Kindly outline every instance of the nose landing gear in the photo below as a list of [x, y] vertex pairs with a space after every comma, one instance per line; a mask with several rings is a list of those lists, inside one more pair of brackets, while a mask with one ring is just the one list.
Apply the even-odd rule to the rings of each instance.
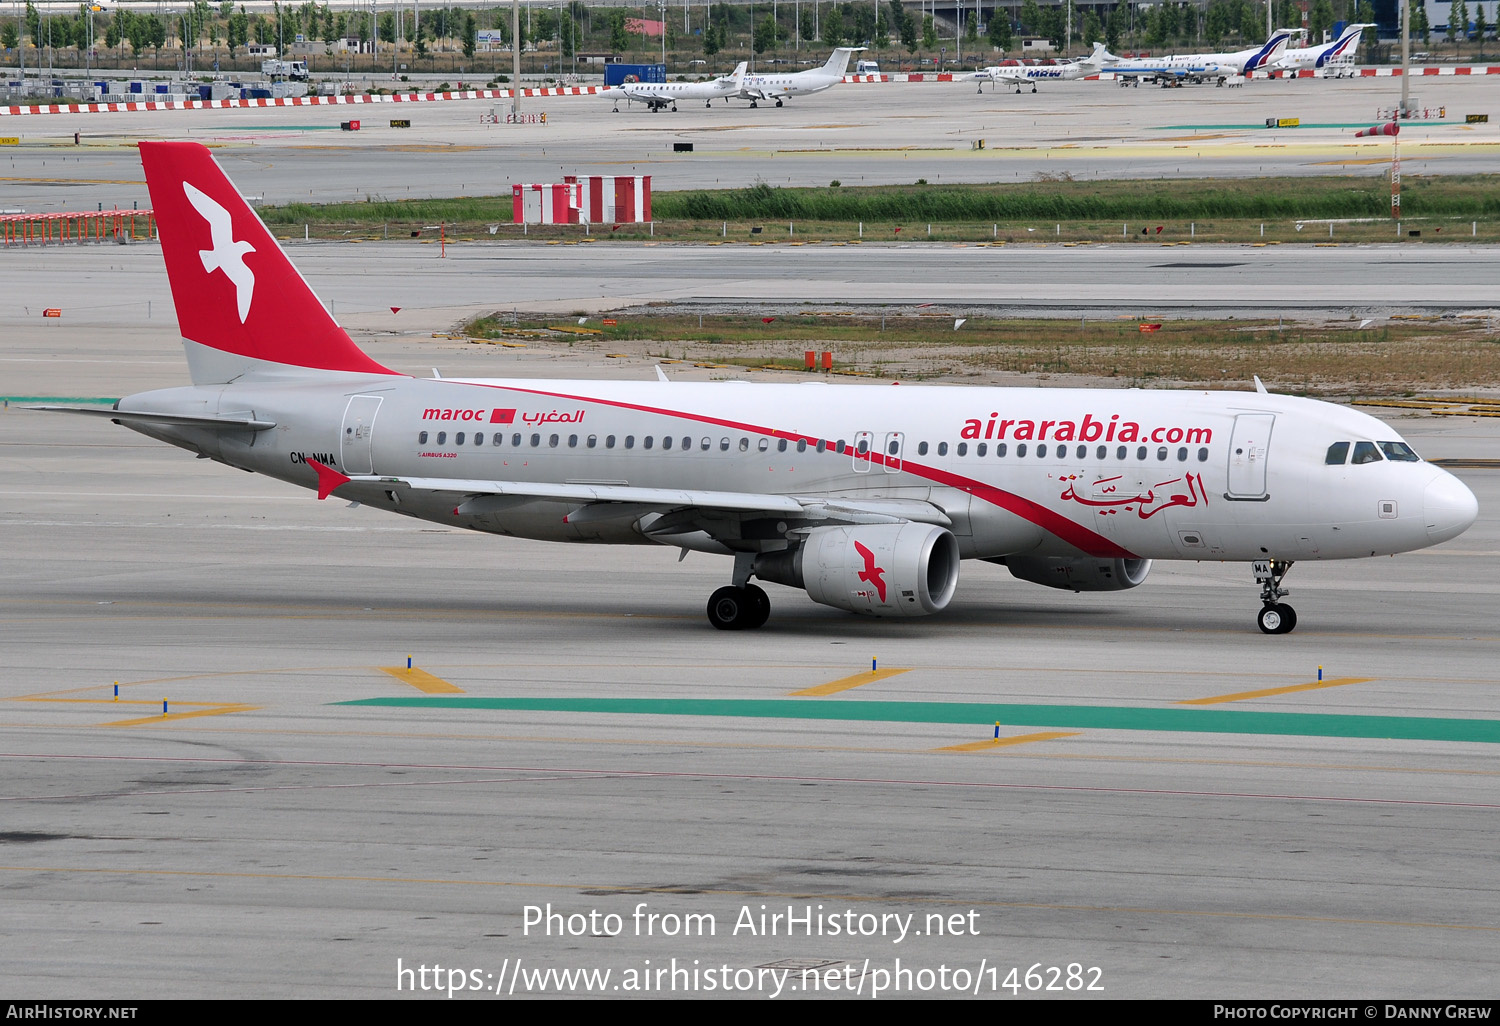
[[1261, 599], [1264, 606], [1256, 618], [1260, 631], [1269, 634], [1288, 634], [1295, 628], [1297, 621], [1295, 610], [1279, 600], [1290, 593], [1281, 587], [1281, 583], [1293, 564], [1293, 560], [1256, 560], [1251, 565], [1256, 579], [1261, 585]]

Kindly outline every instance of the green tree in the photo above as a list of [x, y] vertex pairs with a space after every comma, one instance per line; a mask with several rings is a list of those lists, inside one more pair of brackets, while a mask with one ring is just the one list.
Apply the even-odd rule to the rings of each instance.
[[702, 33], [702, 47], [705, 57], [711, 57], [718, 53], [720, 48], [719, 43], [718, 32], [716, 28], [710, 25], [705, 27]]
[[165, 23], [158, 15], [153, 14], [146, 17], [150, 27], [150, 44], [153, 48], [155, 58], [159, 60], [161, 46], [166, 44], [167, 28]]
[[977, 27], [979, 19], [977, 15], [969, 11], [964, 36], [965, 40], [971, 43], [977, 42], [978, 36], [978, 32]]
[[477, 46], [477, 22], [472, 11], [464, 11], [462, 51], [466, 59], [471, 61], [474, 57]]
[[18, 49], [20, 35], [18, 26], [15, 21], [7, 21], [0, 29], [0, 46], [7, 50]]
[[1478, 55], [1481, 60], [1483, 57], [1483, 44], [1488, 27], [1485, 18], [1482, 4], [1476, 3], [1474, 19], [1475, 31], [1475, 35], [1479, 43], [1479, 50]]
[[624, 51], [628, 45], [628, 39], [625, 29], [625, 12], [619, 8], [610, 12], [610, 48], [617, 52]]
[[1104, 34], [1107, 48], [1112, 52], [1117, 52], [1120, 48], [1122, 39], [1128, 27], [1127, 15], [1124, 2], [1115, 6], [1107, 21]]
[[1035, 36], [1041, 34], [1042, 13], [1036, 0], [1025, 0], [1019, 13], [1019, 21], [1023, 34]]
[[929, 52], [938, 48], [938, 38], [933, 16], [928, 15], [923, 18], [922, 43], [923, 49]]
[[[1369, 24], [1376, 22], [1372, 0], [1360, 0], [1357, 6], [1356, 21]], [[1377, 29], [1373, 27], [1364, 30], [1361, 39], [1361, 46], [1375, 46], [1378, 41]]]
[[798, 31], [800, 40], [810, 42], [814, 40], [816, 34], [813, 10], [809, 7], [801, 9]]
[[777, 33], [777, 25], [768, 13], [757, 27], [754, 33], [753, 49], [756, 54], [762, 54], [775, 44]]
[[988, 25], [987, 37], [992, 45], [1002, 51], [1009, 51], [1013, 45], [1013, 38], [1008, 12], [998, 7], [994, 11]]
[[1103, 39], [1103, 26], [1095, 11], [1091, 9], [1085, 13], [1083, 21], [1081, 42], [1091, 49], [1093, 43]]
[[1334, 17], [1330, 0], [1314, 0], [1308, 15], [1309, 45], [1316, 45], [1324, 39], [1324, 33], [1333, 25]]
[[28, 0], [25, 12], [26, 33], [34, 44], [41, 36], [40, 14], [32, 2]]
[[562, 57], [570, 62], [574, 56], [576, 47], [576, 23], [571, 12], [565, 10], [559, 14], [559, 38]]
[[826, 46], [835, 47], [843, 44], [845, 38], [842, 14], [830, 4], [830, 8], [824, 15], [821, 22], [822, 40]]
[[1459, 41], [1465, 41], [1468, 37], [1468, 25], [1469, 15], [1466, 0], [1456, 0], [1450, 6], [1449, 22], [1450, 28], [1450, 39], [1456, 24], [1456, 33]]

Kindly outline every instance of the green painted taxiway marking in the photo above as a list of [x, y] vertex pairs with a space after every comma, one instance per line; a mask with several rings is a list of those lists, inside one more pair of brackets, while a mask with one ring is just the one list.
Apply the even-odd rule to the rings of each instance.
[[837, 700], [826, 701], [701, 699], [697, 700], [588, 698], [499, 698], [437, 696], [374, 698], [335, 704], [455, 709], [801, 719], [991, 725], [997, 720], [1008, 726], [1026, 726], [1184, 732], [1477, 742], [1500, 744], [1500, 721], [1492, 720], [1189, 709], [1059, 705], [1033, 705]]

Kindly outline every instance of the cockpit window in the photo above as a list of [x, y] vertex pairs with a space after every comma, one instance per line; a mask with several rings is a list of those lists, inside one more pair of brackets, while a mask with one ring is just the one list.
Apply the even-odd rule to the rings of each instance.
[[1407, 462], [1420, 462], [1420, 458], [1406, 443], [1398, 441], [1384, 441], [1377, 443], [1387, 459], [1394, 461]]
[[1340, 441], [1329, 446], [1325, 460], [1326, 465], [1344, 465], [1347, 461], [1351, 442], [1345, 441]]
[[1354, 445], [1352, 463], [1356, 465], [1378, 462], [1383, 458], [1373, 442], [1365, 441], [1357, 441]]

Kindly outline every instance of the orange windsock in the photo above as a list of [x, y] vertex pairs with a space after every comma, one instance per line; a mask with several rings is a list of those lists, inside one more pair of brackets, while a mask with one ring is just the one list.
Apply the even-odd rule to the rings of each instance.
[[1392, 121], [1379, 126], [1375, 126], [1356, 132], [1356, 137], [1377, 136], [1395, 136], [1399, 134], [1400, 127], [1398, 123]]

